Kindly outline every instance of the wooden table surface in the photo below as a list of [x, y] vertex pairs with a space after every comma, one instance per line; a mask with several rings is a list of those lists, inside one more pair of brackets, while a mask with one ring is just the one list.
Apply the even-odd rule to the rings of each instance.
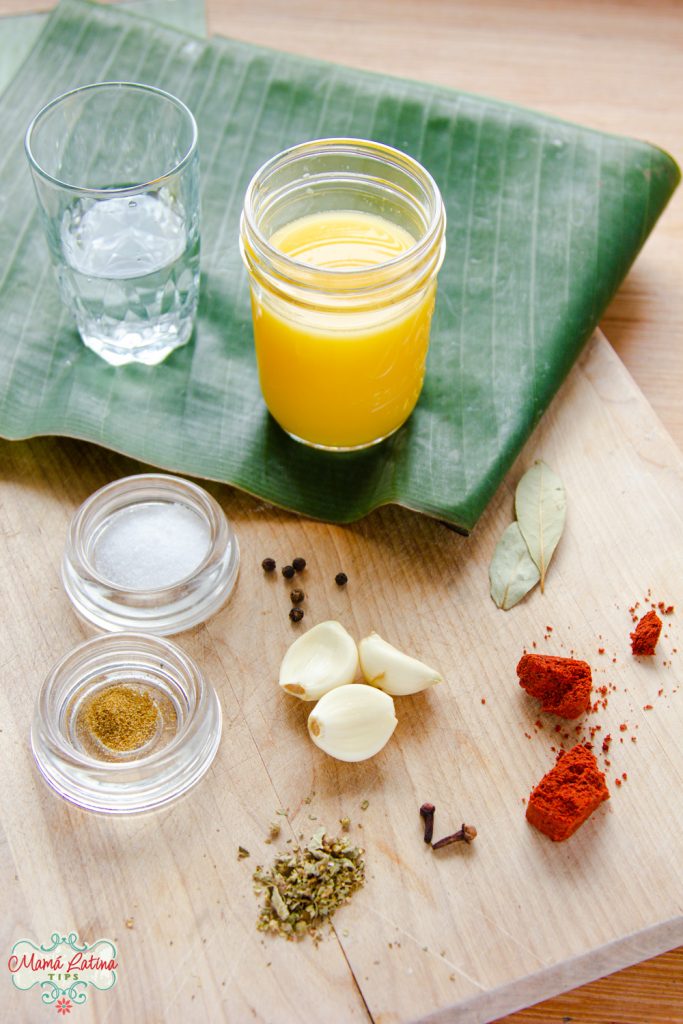
[[[600, 129], [647, 139], [683, 160], [683, 7], [678, 0], [466, 0], [251, 0], [207, 0], [209, 31], [361, 67], [425, 80], [499, 98]], [[604, 318], [602, 328], [675, 441], [683, 449], [683, 294], [683, 190], [678, 191]], [[675, 1024], [683, 1023], [683, 949], [678, 949], [506, 1018], [506, 1024], [579, 1021], [583, 1024]], [[0, 15], [25, 13], [51, 6], [38, 0], [0, 0]]]

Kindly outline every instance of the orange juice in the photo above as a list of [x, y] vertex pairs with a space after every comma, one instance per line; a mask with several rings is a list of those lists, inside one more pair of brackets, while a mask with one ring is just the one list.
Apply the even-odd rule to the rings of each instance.
[[[436, 286], [434, 277], [413, 293], [397, 295], [396, 301], [356, 308], [316, 308], [315, 302], [294, 302], [265, 289], [252, 287], [252, 306], [255, 342], [261, 388], [267, 407], [280, 425], [292, 436], [317, 446], [346, 449], [365, 446], [392, 434], [410, 415], [419, 397], [423, 379]], [[269, 239], [269, 245], [300, 265], [327, 272], [339, 282], [346, 272], [370, 270], [400, 257], [415, 245], [416, 240], [407, 230], [375, 214], [352, 210], [330, 210], [301, 217], [278, 229]]]

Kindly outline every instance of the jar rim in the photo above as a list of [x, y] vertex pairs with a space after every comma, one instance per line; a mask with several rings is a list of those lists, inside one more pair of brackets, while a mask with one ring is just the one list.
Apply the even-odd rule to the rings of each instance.
[[[144, 630], [154, 633], [175, 633], [204, 621], [220, 608], [232, 592], [238, 575], [240, 557], [237, 537], [220, 505], [204, 488], [184, 478], [162, 473], [144, 473], [116, 479], [96, 490], [77, 508], [70, 522], [62, 562], [62, 579], [67, 595], [79, 614], [98, 627], [107, 631]], [[89, 554], [88, 543], [99, 528], [120, 511], [155, 501], [181, 505], [204, 519], [209, 531], [207, 550], [199, 562], [180, 577], [167, 584], [138, 588], [122, 585], [104, 575]]]
[[[283, 268], [274, 275], [285, 280], [288, 275], [282, 272], [285, 267], [314, 279], [317, 283], [310, 286], [313, 291], [335, 282], [349, 286], [362, 281], [368, 291], [377, 287], [377, 281], [386, 281], [388, 271], [393, 281], [423, 259], [443, 237], [445, 231], [446, 213], [440, 191], [433, 177], [419, 161], [398, 149], [372, 140], [349, 137], [331, 137], [311, 140], [292, 146], [273, 156], [261, 166], [251, 178], [245, 196], [240, 237], [243, 258], [248, 259], [246, 251], [247, 244], [259, 260]], [[341, 153], [362, 150], [369, 156], [374, 156], [411, 175], [425, 189], [425, 194], [431, 198], [430, 217], [424, 231], [412, 246], [391, 259], [369, 267], [344, 269], [316, 267], [294, 258], [271, 245], [259, 225], [255, 209], [255, 193], [273, 172], [308, 155], [313, 156], [336, 150]], [[306, 287], [301, 281], [296, 280], [297, 287]]]
[[[64, 654], [50, 669], [39, 692], [36, 707], [51, 743], [72, 762], [80, 766], [95, 769], [99, 772], [119, 774], [141, 766], [160, 765], [175, 758], [179, 746], [185, 743], [196, 725], [198, 712], [202, 711], [207, 695], [207, 687], [203, 676], [197, 665], [179, 646], [164, 638], [140, 632], [130, 631], [113, 634], [103, 634], [87, 639]], [[89, 655], [105, 654], [108, 648], [112, 648], [112, 664], [116, 664], [119, 658], [126, 652], [134, 654], [137, 644], [173, 663], [174, 674], [194, 684], [196, 691], [187, 719], [170, 742], [161, 749], [131, 761], [111, 762], [101, 760], [78, 749], [67, 742], [57, 728], [47, 705], [64, 672], [77, 657], [84, 657], [72, 667], [85, 667]]]
[[[196, 662], [174, 643], [153, 635], [132, 631], [111, 635], [101, 635], [82, 642], [62, 656], [51, 668], [37, 696], [30, 740], [36, 767], [51, 789], [64, 799], [86, 810], [117, 815], [139, 813], [155, 809], [176, 800], [202, 778], [216, 755], [222, 731], [221, 710], [216, 692], [206, 681]], [[135, 684], [135, 674], [151, 671], [157, 661], [170, 683], [186, 699], [186, 714], [175, 735], [159, 750], [124, 761], [101, 760], [74, 745], [64, 724], [69, 707], [100, 672], [128, 669]]]
[[[202, 571], [212, 557], [217, 530], [220, 524], [214, 506], [223, 514], [214, 499], [202, 488], [189, 480], [163, 473], [151, 473], [147, 474], [136, 474], [114, 480], [93, 492], [76, 510], [69, 525], [68, 542], [71, 546], [79, 567], [88, 573], [89, 577], [100, 584], [115, 590], [119, 593], [134, 596], [140, 593], [140, 589], [122, 586], [98, 572], [97, 568], [89, 559], [84, 549], [83, 538], [75, 535], [84, 527], [84, 519], [103, 499], [121, 492], [125, 492], [126, 486], [156, 482], [169, 485], [169, 497], [173, 497], [174, 490], [179, 499], [185, 492], [197, 499], [206, 515], [211, 529], [211, 538], [208, 551], [199, 563], [185, 575], [171, 584], [145, 588], [143, 593], [152, 595], [161, 594], [180, 587]], [[141, 494], [140, 501], [153, 499], [145, 499]]]
[[[138, 195], [154, 186], [159, 186], [183, 170], [197, 151], [198, 137], [198, 127], [193, 113], [182, 100], [165, 90], [147, 84], [127, 81], [107, 81], [92, 83], [69, 90], [55, 97], [47, 103], [35, 114], [27, 128], [24, 139], [24, 147], [31, 169], [41, 178], [56, 188], [97, 199], [127, 198]], [[191, 133], [190, 142], [183, 156], [170, 167], [152, 179], [127, 187], [97, 188], [88, 187], [65, 181], [47, 171], [35, 155], [33, 143], [35, 131], [47, 115], [63, 102], [76, 95], [94, 91], [109, 91], [114, 88], [134, 90], [153, 95], [171, 102], [189, 121]]]

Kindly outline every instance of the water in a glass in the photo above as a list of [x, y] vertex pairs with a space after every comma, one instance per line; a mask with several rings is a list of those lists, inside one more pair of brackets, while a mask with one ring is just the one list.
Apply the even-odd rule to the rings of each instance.
[[57, 266], [63, 298], [75, 315], [80, 333], [85, 343], [114, 366], [133, 361], [155, 364], [161, 362], [171, 351], [190, 338], [199, 290], [199, 225], [188, 219], [165, 187], [157, 192], [95, 200], [80, 198], [63, 212], [59, 243], [64, 258]]

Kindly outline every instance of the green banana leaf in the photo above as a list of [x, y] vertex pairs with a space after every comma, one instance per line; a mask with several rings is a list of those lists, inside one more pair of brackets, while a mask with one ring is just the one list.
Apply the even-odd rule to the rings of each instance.
[[[74, 0], [63, 0], [0, 102], [1, 201], [0, 252], [0, 433], [9, 438], [58, 433], [90, 440], [167, 469], [227, 482], [272, 502], [326, 520], [350, 522], [383, 503], [397, 502], [470, 530], [579, 353], [676, 186], [680, 173], [670, 156], [648, 144], [598, 133], [497, 102], [424, 84], [365, 73], [221, 39], [204, 41], [116, 10]], [[333, 455], [310, 450], [289, 440], [269, 418], [261, 401], [253, 351], [247, 280], [237, 247], [238, 221], [248, 179], [268, 156], [303, 139], [335, 135], [369, 137], [406, 150], [427, 166], [441, 187], [448, 213], [447, 254], [441, 273], [425, 387], [413, 417], [390, 441], [364, 453]], [[58, 299], [22, 149], [22, 137], [30, 117], [48, 98], [81, 83], [116, 78], [150, 82], [179, 95], [194, 110], [199, 124], [202, 184], [202, 293], [194, 341], [159, 366], [111, 368], [82, 346]]]
[[48, 19], [48, 15], [42, 14], [31, 14], [9, 17], [5, 17], [0, 20], [0, 92], [4, 89], [23, 61], [38, 37]]

